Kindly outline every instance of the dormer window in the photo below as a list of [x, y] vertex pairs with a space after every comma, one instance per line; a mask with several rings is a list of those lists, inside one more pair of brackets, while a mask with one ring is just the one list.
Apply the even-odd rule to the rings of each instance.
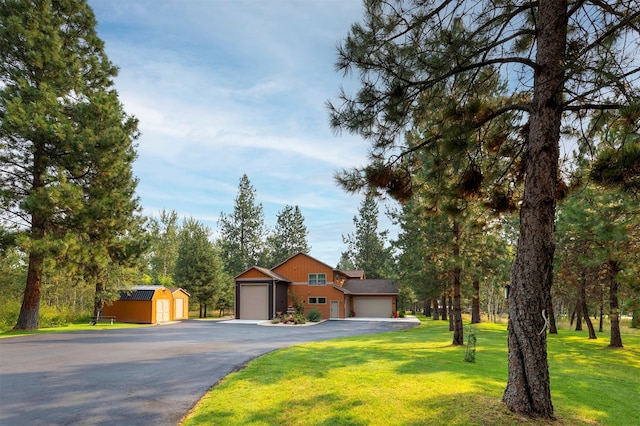
[[309, 285], [312, 286], [316, 286], [325, 285], [326, 283], [326, 274], [324, 273], [314, 273], [308, 275], [309, 279]]

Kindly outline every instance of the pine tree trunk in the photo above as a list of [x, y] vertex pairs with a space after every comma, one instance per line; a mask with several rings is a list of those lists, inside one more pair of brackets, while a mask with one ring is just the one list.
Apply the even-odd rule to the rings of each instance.
[[439, 320], [439, 310], [437, 297], [432, 299], [433, 303], [433, 320]]
[[[453, 297], [452, 304], [451, 325], [453, 333], [454, 333], [452, 345], [464, 345], [463, 328], [461, 306], [461, 268], [456, 265], [453, 270]], [[453, 225], [454, 240], [453, 253], [457, 263], [459, 261], [460, 253], [460, 247], [459, 243], [461, 235], [460, 225], [455, 221]]]
[[426, 299], [424, 302], [425, 312], [424, 310], [424, 315], [427, 317], [431, 316], [431, 299]]
[[[41, 285], [44, 261], [44, 256], [32, 250], [29, 255], [27, 279], [23, 296], [23, 300], [18, 319], [13, 330], [38, 330]], [[44, 233], [39, 227], [33, 230], [43, 237]]]
[[101, 317], [104, 305], [104, 301], [103, 292], [104, 288], [102, 280], [98, 280], [96, 283], [94, 300], [94, 304], [93, 315], [96, 317]]
[[610, 342], [609, 347], [622, 348], [623, 346], [620, 330], [620, 313], [618, 295], [619, 285], [616, 279], [616, 275], [620, 271], [619, 262], [612, 260], [608, 262], [610, 282], [610, 327], [611, 327], [610, 334]]
[[441, 320], [445, 321], [448, 320], [448, 304], [446, 294], [446, 292], [442, 292], [442, 297]]
[[471, 315], [471, 323], [476, 324], [481, 322], [480, 309], [480, 285], [479, 280], [474, 280], [472, 284], [473, 286], [472, 310]]
[[581, 279], [581, 283], [577, 286], [577, 294], [575, 310], [576, 313], [575, 316], [576, 321], [575, 326], [575, 331], [583, 331], [582, 324], [582, 320], [583, 314], [582, 310], [583, 304], [582, 296], [583, 294], [582, 290], [584, 285], [584, 283]]
[[589, 339], [597, 339], [597, 337], [593, 325], [589, 316], [588, 309], [586, 301], [586, 275], [583, 271], [580, 287], [580, 292], [581, 310], [583, 314], [585, 322], [587, 326], [589, 333]]
[[567, 36], [567, 0], [540, 0], [538, 10], [536, 69], [526, 152], [524, 195], [520, 212], [520, 231], [516, 258], [513, 265], [510, 285], [508, 339], [509, 350], [508, 361], [508, 380], [503, 399], [507, 407], [513, 412], [528, 416], [555, 419], [551, 397], [547, 347], [546, 322], [543, 315], [550, 303], [553, 272], [555, 203], [558, 172], [559, 143], [562, 113], [563, 74]]

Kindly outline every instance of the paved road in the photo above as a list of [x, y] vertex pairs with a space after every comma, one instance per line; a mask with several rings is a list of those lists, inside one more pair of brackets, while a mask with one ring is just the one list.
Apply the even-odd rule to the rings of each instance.
[[318, 341], [340, 337], [403, 329], [415, 325], [410, 323], [362, 321], [327, 321], [316, 325], [303, 327], [266, 326], [191, 320], [167, 325], [140, 328], [38, 335], [0, 339], [0, 425], [175, 425], [212, 385], [253, 358], [274, 350], [304, 342]]

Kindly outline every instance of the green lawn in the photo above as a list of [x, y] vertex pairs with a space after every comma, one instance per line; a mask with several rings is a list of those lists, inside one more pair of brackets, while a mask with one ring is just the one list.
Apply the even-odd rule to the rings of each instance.
[[[228, 376], [210, 391], [184, 421], [185, 425], [478, 425], [546, 424], [550, 422], [528, 420], [512, 414], [500, 402], [507, 376], [506, 325], [486, 323], [472, 326], [477, 338], [476, 363], [464, 362], [466, 347], [451, 347], [452, 337], [447, 323], [425, 319], [420, 327], [397, 332], [355, 337], [301, 345], [273, 352], [250, 362], [244, 369]], [[549, 335], [549, 354], [553, 403], [559, 421], [551, 424], [573, 425], [580, 424], [629, 425], [639, 421], [640, 369], [640, 335], [634, 332], [623, 335], [624, 350], [607, 349], [608, 333], [601, 333], [597, 341], [588, 341], [586, 332], [561, 330], [559, 335]]]
[[37, 330], [25, 331], [12, 331], [11, 329], [0, 332], [0, 338], [4, 338], [34, 334], [48, 334], [64, 332], [79, 331], [98, 330], [120, 328], [137, 328], [147, 326], [146, 324], [133, 324], [116, 322], [112, 325], [107, 322], [100, 322], [95, 325], [89, 325], [88, 321], [83, 320], [61, 326], [41, 328]]

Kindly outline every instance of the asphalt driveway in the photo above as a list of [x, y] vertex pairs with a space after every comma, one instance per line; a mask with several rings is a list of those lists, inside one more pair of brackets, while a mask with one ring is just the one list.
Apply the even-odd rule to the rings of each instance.
[[269, 326], [191, 320], [178, 323], [133, 329], [120, 329], [25, 336], [0, 340], [0, 425], [175, 425], [212, 385], [253, 358], [274, 350], [304, 342], [319, 341], [340, 337], [383, 332], [411, 327], [416, 323], [371, 321], [328, 321], [308, 327]]

